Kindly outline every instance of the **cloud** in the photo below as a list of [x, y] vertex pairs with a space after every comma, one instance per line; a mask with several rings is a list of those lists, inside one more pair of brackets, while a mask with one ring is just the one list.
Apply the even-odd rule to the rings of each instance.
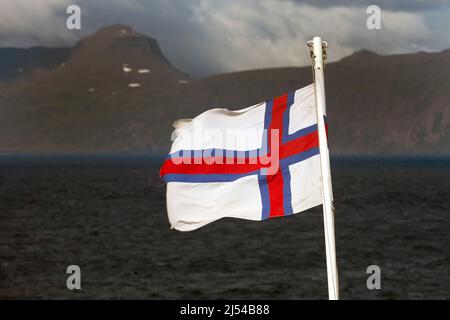
[[191, 7], [191, 13], [186, 21], [178, 20], [177, 33], [185, 41], [165, 43], [173, 61], [186, 65], [194, 59], [203, 65], [195, 65], [193, 69], [208, 73], [270, 67], [307, 65], [309, 61], [306, 42], [315, 35], [320, 35], [330, 42], [330, 60], [337, 60], [361, 48], [365, 48], [382, 53], [410, 52], [428, 48], [425, 41], [432, 34], [423, 17], [418, 13], [386, 11], [382, 13], [383, 29], [373, 31], [366, 29], [366, 20], [367, 16], [365, 8], [331, 7], [324, 10], [318, 7], [297, 4], [289, 1], [255, 0], [241, 1], [237, 0], [219, 1], [208, 1], [204, 0]]
[[65, 19], [62, 15], [71, 1], [67, 0], [0, 0], [0, 40], [2, 46], [43, 45], [63, 45], [72, 43], [77, 37], [73, 32], [69, 32], [66, 28]]
[[450, 46], [448, 35], [450, 9], [445, 10], [441, 7], [450, 2], [445, 0], [429, 1], [415, 0], [377, 1], [382, 8], [382, 30], [367, 30], [366, 25], [366, 4], [373, 1], [339, 1], [309, 0], [305, 1], [285, 0], [154, 0], [82, 0], [70, 1], [81, 6], [83, 31], [77, 33], [65, 29], [65, 10], [70, 0], [18, 0], [14, 1], [0, 0], [0, 45], [11, 44], [24, 45], [73, 43], [78, 37], [85, 36], [106, 25], [118, 23], [128, 24], [137, 30], [157, 39], [164, 53], [172, 63], [180, 69], [196, 76], [247, 69], [283, 66], [296, 66], [309, 64], [306, 41], [319, 34], [330, 43], [329, 60], [336, 60], [357, 50], [364, 48], [383, 54], [410, 52], [421, 50], [437, 50]]
[[441, 8], [450, 5], [450, 0], [375, 0], [336, 0], [283, 0], [286, 1], [292, 1], [301, 4], [324, 8], [335, 7], [366, 7], [370, 5], [377, 5], [386, 10], [393, 11], [415, 12], [419, 11], [440, 9]]

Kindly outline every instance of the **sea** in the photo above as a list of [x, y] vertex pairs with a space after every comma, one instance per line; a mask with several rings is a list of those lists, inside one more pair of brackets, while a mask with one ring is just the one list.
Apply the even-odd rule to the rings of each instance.
[[[165, 184], [159, 179], [159, 168], [163, 158], [155, 155], [45, 156], [0, 156], [0, 299], [328, 299], [322, 208], [318, 207], [290, 217], [257, 222], [234, 219], [223, 219], [192, 232], [183, 233], [170, 229], [166, 213]], [[331, 159], [335, 204], [336, 244], [341, 299], [450, 299], [450, 157], [335, 157]], [[80, 268], [81, 290], [69, 290], [67, 286], [67, 268], [73, 264]], [[378, 266], [379, 288], [373, 288], [373, 268]]]

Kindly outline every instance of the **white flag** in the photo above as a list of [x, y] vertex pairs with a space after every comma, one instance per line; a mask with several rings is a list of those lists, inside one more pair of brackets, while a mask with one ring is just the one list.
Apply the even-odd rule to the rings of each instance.
[[295, 214], [315, 206], [322, 204], [322, 186], [316, 110], [313, 84], [309, 86], [242, 110], [211, 109], [190, 120], [181, 120], [175, 123], [174, 140], [171, 150], [161, 169], [161, 177], [167, 184], [167, 207], [169, 220], [172, 228], [182, 231], [191, 231], [221, 218], [230, 217], [254, 220], [261, 220]]

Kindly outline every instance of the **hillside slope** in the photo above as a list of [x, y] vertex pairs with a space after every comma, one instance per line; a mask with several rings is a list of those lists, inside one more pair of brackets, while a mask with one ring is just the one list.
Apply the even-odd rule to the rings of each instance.
[[[171, 123], [177, 119], [191, 117], [211, 107], [242, 108], [294, 89], [311, 84], [311, 67], [256, 70], [224, 74], [196, 80], [173, 67], [164, 56], [155, 40], [140, 34], [125, 26], [117, 25], [104, 28], [95, 34], [80, 41], [71, 51], [66, 63], [49, 70], [43, 69], [36, 70], [11, 82], [0, 84], [0, 153], [29, 152], [78, 153], [166, 151], [170, 143]], [[437, 53], [423, 53], [388, 56], [382, 56], [366, 51], [360, 51], [338, 62], [328, 64], [325, 71], [331, 149], [334, 154], [413, 154], [450, 153], [450, 50]]]

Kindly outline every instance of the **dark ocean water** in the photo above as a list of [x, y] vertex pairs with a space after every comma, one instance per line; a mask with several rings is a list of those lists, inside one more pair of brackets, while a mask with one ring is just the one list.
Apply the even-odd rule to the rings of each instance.
[[[326, 299], [327, 295], [322, 216], [320, 207], [292, 217], [260, 222], [225, 219], [190, 233], [182, 233], [169, 230], [165, 207], [165, 187], [158, 176], [160, 158], [143, 156], [129, 157], [39, 157], [0, 157], [0, 298], [119, 298], [158, 299], [162, 298], [225, 299]], [[450, 299], [450, 160], [445, 158], [424, 159], [416, 158], [340, 158], [333, 160], [333, 182], [336, 204], [337, 251], [342, 299]], [[73, 264], [80, 265], [82, 276], [82, 290], [71, 292], [66, 287], [66, 267]], [[382, 290], [371, 291], [366, 288], [367, 267], [373, 264], [380, 266]]]

